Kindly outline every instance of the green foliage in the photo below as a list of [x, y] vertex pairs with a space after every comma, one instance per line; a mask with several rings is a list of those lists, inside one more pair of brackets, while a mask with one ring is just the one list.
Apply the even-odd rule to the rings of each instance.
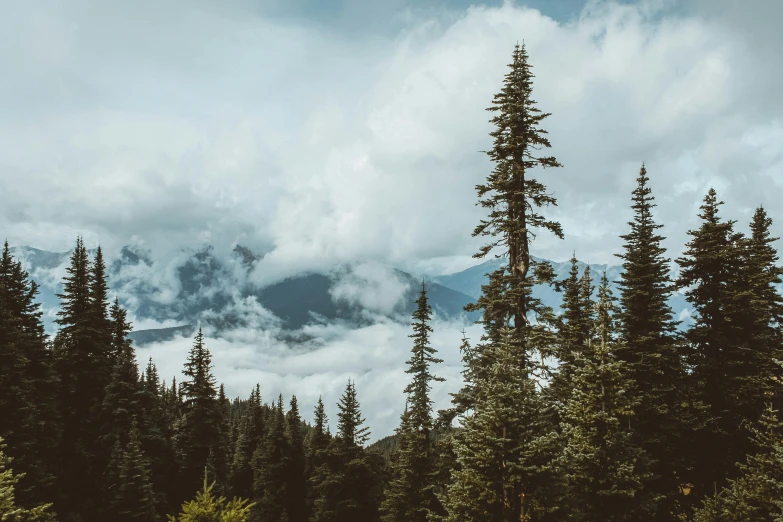
[[202, 490], [197, 495], [195, 499], [183, 504], [179, 516], [168, 516], [168, 522], [247, 522], [254, 505], [247, 500], [235, 498], [228, 502], [225, 497], [214, 495], [213, 491], [215, 483], [208, 485], [206, 476], [205, 476]]
[[15, 500], [15, 487], [23, 475], [15, 475], [10, 467], [11, 459], [4, 454], [5, 444], [0, 437], [0, 522], [55, 522], [56, 518], [51, 511], [51, 504], [47, 504], [30, 509], [26, 509], [18, 505]]
[[783, 424], [777, 413], [770, 405], [765, 411], [757, 427], [753, 429], [753, 441], [755, 452], [747, 457], [746, 463], [738, 465], [742, 475], [736, 479], [730, 480], [727, 487], [720, 493], [711, 498], [706, 499], [702, 508], [695, 513], [694, 522], [783, 522]]
[[429, 397], [430, 382], [445, 380], [430, 373], [430, 366], [443, 361], [435, 357], [436, 351], [429, 344], [431, 309], [427, 301], [424, 283], [417, 301], [417, 310], [413, 313], [414, 344], [406, 373], [412, 374], [412, 380], [405, 389], [407, 404], [398, 431], [398, 447], [392, 466], [392, 479], [386, 490], [386, 496], [381, 506], [383, 522], [426, 522], [430, 513], [442, 514], [442, 508], [434, 493], [435, 485], [435, 454], [431, 434], [433, 426], [432, 415], [432, 402]]
[[159, 520], [156, 508], [156, 497], [153, 490], [150, 476], [149, 463], [141, 448], [137, 424], [134, 419], [131, 426], [124, 449], [120, 449], [119, 443], [116, 444], [109, 467], [107, 490], [108, 502], [107, 516], [113, 521], [120, 522], [153, 522]]
[[651, 494], [643, 490], [649, 464], [646, 455], [635, 443], [630, 425], [639, 401], [633, 390], [634, 385], [623, 362], [616, 359], [611, 313], [612, 299], [605, 273], [599, 289], [598, 317], [595, 325], [598, 339], [578, 366], [573, 377], [573, 392], [566, 405], [562, 415], [564, 423], [563, 435], [566, 441], [561, 460], [568, 482], [568, 520], [598, 522], [646, 520], [651, 516]]
[[636, 385], [638, 400], [633, 425], [637, 440], [651, 460], [651, 474], [645, 482], [645, 488], [662, 496], [656, 516], [666, 520], [670, 512], [679, 510], [677, 503], [681, 500], [680, 485], [686, 481], [687, 453], [682, 437], [694, 423], [685, 407], [689, 399], [681, 345], [675, 337], [675, 324], [668, 300], [674, 288], [669, 275], [669, 260], [665, 257], [666, 249], [661, 245], [665, 239], [658, 231], [663, 227], [654, 221], [652, 213], [655, 206], [646, 169], [642, 165], [632, 197], [633, 219], [628, 223], [630, 231], [622, 236], [624, 252], [618, 255], [623, 261], [623, 270], [619, 281], [620, 293], [618, 317], [618, 327], [621, 341], [614, 350], [617, 359], [624, 364], [629, 377]]
[[[277, 404], [272, 413], [268, 432], [262, 445], [257, 448], [252, 459], [252, 464], [254, 471], [254, 497], [257, 502], [254, 519], [263, 522], [270, 522], [278, 520], [287, 513], [288, 501], [288, 481], [290, 442], [286, 433], [286, 419], [283, 411], [282, 396], [280, 396]], [[304, 499], [296, 499], [301, 502]]]

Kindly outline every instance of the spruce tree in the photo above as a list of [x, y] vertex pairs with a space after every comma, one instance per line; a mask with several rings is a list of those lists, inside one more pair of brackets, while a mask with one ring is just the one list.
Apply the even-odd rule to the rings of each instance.
[[6, 446], [2, 438], [0, 438], [0, 519], [4, 522], [56, 522], [56, 519], [51, 509], [51, 504], [44, 504], [31, 509], [27, 509], [18, 505], [15, 498], [15, 489], [17, 484], [22, 477], [21, 474], [15, 474], [10, 467], [12, 459], [6, 456], [4, 452]]
[[414, 333], [410, 336], [414, 342], [406, 373], [412, 375], [412, 380], [404, 390], [407, 395], [406, 408], [398, 433], [397, 457], [392, 468], [392, 480], [386, 491], [386, 497], [381, 507], [383, 521], [388, 522], [426, 522], [430, 513], [441, 514], [442, 509], [434, 493], [435, 459], [432, 437], [432, 402], [429, 397], [431, 381], [444, 381], [431, 373], [430, 366], [443, 361], [435, 357], [436, 350], [429, 345], [429, 335], [433, 332], [430, 325], [432, 310], [428, 303], [425, 286], [423, 282], [412, 324]]
[[362, 446], [368, 438], [368, 428], [364, 427], [354, 383], [350, 380], [338, 406], [338, 434], [324, 453], [324, 464], [318, 467], [313, 478], [315, 500], [311, 522], [375, 522], [379, 520], [378, 509], [381, 495], [379, 478], [373, 462]]
[[[330, 440], [328, 421], [325, 411], [324, 405], [321, 397], [319, 397], [314, 414], [314, 423], [307, 440], [306, 459], [306, 468], [307, 496], [306, 501], [308, 517], [313, 513], [315, 498], [314, 492], [317, 488], [318, 469], [326, 465], [326, 452], [329, 446]], [[328, 470], [322, 474], [328, 473]]]
[[253, 475], [252, 458], [260, 440], [260, 435], [255, 430], [255, 419], [261, 413], [256, 410], [260, 408], [260, 397], [256, 398], [256, 391], [252, 390], [247, 409], [243, 414], [239, 424], [232, 462], [230, 480], [230, 488], [233, 495], [244, 498], [251, 498], [253, 494]]
[[61, 305], [57, 321], [60, 327], [55, 340], [55, 364], [60, 382], [60, 416], [62, 420], [62, 435], [59, 447], [61, 472], [59, 476], [61, 490], [63, 497], [57, 510], [63, 513], [80, 513], [84, 518], [95, 519], [101, 500], [99, 496], [101, 466], [92, 458], [92, 449], [98, 438], [98, 412], [103, 400], [104, 387], [108, 380], [106, 373], [106, 346], [97, 342], [95, 323], [95, 309], [92, 299], [92, 275], [86, 249], [81, 238], [78, 237], [63, 284], [63, 293], [58, 295]]
[[[11, 446], [16, 468], [25, 475], [16, 487], [16, 498], [24, 505], [41, 503], [54, 497], [53, 485], [57, 451], [58, 423], [55, 399], [57, 383], [53, 370], [51, 355], [42, 323], [40, 306], [36, 301], [38, 286], [23, 269], [21, 263], [13, 259], [7, 241], [0, 256], [0, 358], [3, 370], [0, 374], [0, 434]], [[39, 429], [45, 424], [46, 430]]]
[[734, 463], [739, 461], [750, 451], [750, 440], [737, 432], [739, 427], [759, 419], [772, 382], [764, 373], [763, 347], [755, 346], [748, 313], [752, 306], [751, 294], [748, 290], [747, 258], [744, 247], [747, 239], [734, 231], [734, 221], [722, 221], [718, 213], [721, 203], [711, 188], [700, 209], [701, 227], [688, 233], [692, 237], [683, 256], [677, 261], [681, 268], [678, 285], [686, 289], [686, 298], [695, 310], [694, 324], [685, 334], [690, 346], [694, 397], [707, 406], [706, 426], [696, 434], [692, 450], [695, 461], [695, 483], [699, 497], [723, 486], [725, 479], [734, 477]]
[[635, 382], [640, 401], [633, 419], [633, 426], [639, 442], [652, 461], [651, 480], [645, 487], [664, 496], [655, 515], [656, 519], [669, 520], [670, 512], [676, 508], [680, 485], [685, 483], [685, 455], [680, 451], [683, 447], [682, 435], [686, 433], [689, 421], [683, 406], [687, 401], [683, 355], [675, 335], [676, 326], [668, 300], [673, 290], [666, 253], [662, 243], [665, 238], [658, 232], [663, 226], [655, 222], [652, 212], [655, 206], [646, 169], [642, 165], [632, 197], [633, 218], [628, 224], [631, 230], [622, 236], [624, 252], [618, 255], [623, 261], [619, 285], [620, 289], [619, 330], [621, 342], [614, 351], [618, 360], [624, 363], [631, 379]]
[[612, 298], [605, 272], [599, 290], [598, 316], [595, 325], [597, 337], [585, 359], [576, 369], [573, 379], [573, 392], [563, 411], [563, 433], [567, 442], [561, 459], [568, 479], [567, 520], [594, 522], [649, 520], [651, 516], [652, 498], [643, 490], [648, 463], [645, 453], [635, 443], [629, 420], [634, 416], [639, 400], [633, 392], [633, 385], [624, 363], [616, 359], [615, 352], [617, 345], [613, 339]]
[[290, 402], [290, 408], [286, 415], [286, 430], [289, 443], [289, 449], [286, 476], [287, 498], [287, 512], [290, 522], [303, 522], [307, 521], [305, 470], [305, 454], [303, 429], [296, 396], [293, 396]]
[[726, 489], [705, 501], [703, 507], [695, 513], [694, 522], [780, 522], [783, 518], [783, 423], [773, 407], [769, 406], [765, 411], [757, 426], [753, 430], [754, 453], [748, 455], [745, 464], [738, 464], [742, 475], [736, 479], [730, 480]]
[[220, 406], [217, 400], [217, 391], [213, 374], [210, 353], [204, 344], [203, 332], [200, 327], [182, 373], [187, 377], [180, 385], [180, 393], [182, 397], [182, 416], [177, 435], [177, 446], [180, 463], [180, 480], [184, 493], [197, 490], [198, 478], [208, 464], [213, 448], [220, 444], [222, 420]]
[[115, 450], [112, 455], [112, 462], [110, 467], [114, 480], [114, 484], [110, 484], [107, 515], [110, 520], [117, 522], [153, 522], [160, 519], [156, 510], [156, 497], [152, 485], [149, 468], [149, 463], [141, 447], [138, 428], [134, 418], [127, 437], [127, 442], [122, 450]]
[[255, 505], [251, 503], [246, 499], [236, 498], [228, 502], [225, 497], [214, 495], [213, 490], [215, 486], [214, 482], [208, 485], [206, 473], [204, 474], [203, 489], [198, 492], [196, 499], [183, 503], [180, 516], [168, 516], [168, 522], [247, 522]]
[[[490, 238], [474, 257], [482, 258], [495, 251], [508, 256], [508, 264], [489, 274], [489, 279], [476, 303], [466, 310], [482, 310], [485, 334], [470, 356], [470, 379], [454, 400], [458, 411], [471, 412], [464, 420], [465, 429], [455, 450], [461, 469], [455, 473], [447, 495], [448, 520], [466, 520], [475, 515], [475, 520], [517, 521], [530, 512], [534, 490], [546, 487], [540, 483], [534, 485], [528, 465], [533, 457], [542, 458], [539, 445], [547, 431], [543, 423], [530, 417], [539, 400], [532, 377], [534, 372], [543, 370], [545, 357], [553, 352], [555, 340], [550, 328], [555, 321], [553, 312], [531, 293], [535, 284], [554, 284], [554, 271], [549, 263], [536, 263], [530, 255], [531, 241], [541, 229], [563, 238], [561, 225], [540, 213], [543, 207], [556, 204], [556, 200], [532, 174], [534, 167], [560, 167], [555, 157], [536, 155], [536, 150], [551, 146], [540, 124], [550, 114], [541, 112], [532, 96], [532, 74], [525, 47], [516, 46], [502, 90], [493, 99], [494, 147], [487, 153], [496, 166], [485, 182], [476, 187], [480, 203], [490, 214], [474, 230], [473, 235]], [[504, 363], [495, 363], [498, 356]], [[508, 336], [502, 333], [509, 327]]]
[[142, 416], [141, 401], [141, 387], [139, 381], [138, 368], [133, 347], [126, 341], [115, 361], [110, 380], [105, 392], [100, 412], [101, 432], [99, 439], [99, 453], [108, 458], [111, 449], [118, 440], [124, 445], [134, 419]]
[[286, 420], [283, 410], [282, 397], [281, 395], [272, 413], [269, 430], [262, 445], [257, 448], [253, 457], [254, 479], [254, 497], [257, 503], [253, 520], [259, 522], [271, 522], [280, 520], [283, 515], [289, 516], [287, 512], [288, 502], [287, 473], [289, 466], [290, 443], [286, 433]]

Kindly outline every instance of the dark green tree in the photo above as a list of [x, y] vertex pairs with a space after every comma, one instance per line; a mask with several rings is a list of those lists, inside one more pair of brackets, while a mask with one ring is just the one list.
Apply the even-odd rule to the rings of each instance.
[[659, 520], [670, 520], [670, 513], [677, 508], [680, 486], [685, 483], [687, 462], [684, 454], [682, 437], [691, 421], [684, 407], [688, 400], [685, 383], [684, 354], [675, 336], [676, 324], [668, 301], [674, 289], [669, 274], [669, 260], [665, 257], [666, 249], [661, 245], [665, 238], [658, 232], [663, 226], [655, 222], [652, 212], [655, 206], [646, 169], [642, 165], [632, 197], [633, 218], [628, 224], [631, 230], [622, 236], [624, 252], [618, 255], [623, 261], [619, 283], [620, 291], [619, 330], [621, 342], [615, 349], [616, 357], [625, 364], [630, 378], [635, 382], [640, 401], [636, 409], [633, 425], [641, 446], [647, 453], [652, 463], [650, 481], [646, 485], [647, 489], [663, 495], [655, 516]]
[[4, 522], [56, 522], [56, 519], [51, 509], [51, 504], [44, 504], [31, 509], [27, 509], [18, 505], [15, 498], [15, 489], [17, 484], [22, 477], [21, 474], [14, 474], [10, 466], [13, 459], [5, 455], [4, 450], [6, 445], [1, 437], [0, 440], [0, 516]]
[[736, 479], [729, 480], [728, 486], [720, 493], [706, 500], [703, 507], [697, 511], [694, 518], [694, 522], [778, 522], [783, 520], [783, 423], [778, 416], [778, 412], [769, 406], [765, 411], [753, 433], [754, 453], [747, 456], [746, 463], [738, 465], [742, 475]]
[[257, 505], [255, 511], [254, 520], [260, 522], [271, 522], [280, 520], [284, 514], [288, 517], [287, 510], [288, 503], [287, 474], [289, 466], [290, 442], [286, 433], [286, 419], [283, 411], [282, 396], [280, 396], [271, 416], [269, 428], [262, 445], [257, 448], [253, 456], [254, 480], [253, 491]]
[[338, 406], [338, 434], [324, 453], [324, 464], [318, 467], [313, 478], [315, 500], [311, 522], [377, 522], [379, 518], [378, 510], [382, 491], [377, 469], [371, 457], [362, 447], [369, 435], [361, 414], [354, 384], [350, 380]]
[[286, 474], [287, 500], [287, 512], [290, 522], [305, 522], [307, 518], [305, 468], [305, 458], [304, 437], [302, 421], [299, 411], [296, 396], [292, 396], [290, 403], [290, 408], [286, 415], [286, 430], [289, 443], [289, 450]]
[[392, 480], [386, 491], [386, 498], [381, 506], [382, 520], [389, 522], [426, 522], [430, 513], [442, 514], [442, 508], [434, 492], [435, 485], [436, 461], [432, 436], [433, 423], [432, 416], [432, 402], [429, 396], [432, 381], [444, 381], [430, 372], [430, 365], [443, 362], [435, 356], [436, 350], [430, 346], [429, 337], [432, 332], [430, 325], [432, 310], [427, 300], [426, 288], [423, 282], [417, 304], [417, 308], [413, 315], [413, 347], [406, 372], [412, 376], [411, 381], [404, 390], [407, 395], [405, 412], [398, 430], [398, 441], [397, 456], [392, 468]]
[[211, 354], [204, 344], [203, 333], [200, 327], [183, 370], [186, 379], [180, 384], [180, 392], [182, 399], [182, 415], [176, 436], [180, 465], [180, 481], [183, 488], [182, 494], [186, 495], [190, 492], [197, 490], [199, 478], [207, 466], [212, 449], [220, 444], [222, 422], [220, 405], [217, 400], [216, 382], [212, 372]]
[[[325, 411], [324, 405], [320, 395], [315, 409], [313, 428], [310, 432], [307, 440], [306, 455], [306, 468], [307, 496], [306, 501], [308, 517], [312, 514], [315, 500], [314, 491], [317, 487], [316, 481], [318, 478], [317, 470], [326, 464], [326, 454], [331, 438], [329, 432], [328, 420]], [[319, 474], [322, 476], [327, 472]]]
[[568, 479], [567, 519], [575, 521], [600, 522], [650, 520], [653, 499], [643, 489], [649, 463], [645, 454], [635, 443], [629, 420], [634, 416], [639, 399], [633, 392], [633, 386], [624, 363], [615, 358], [617, 343], [613, 340], [612, 298], [605, 272], [599, 290], [598, 316], [595, 325], [597, 343], [588, 342], [591, 350], [575, 371], [572, 382], [573, 390], [562, 415], [564, 424], [563, 435], [567, 442], [561, 459]]
[[[545, 357], [554, 351], [555, 337], [550, 327], [555, 323], [554, 313], [532, 294], [533, 285], [554, 283], [554, 271], [549, 263], [536, 263], [530, 255], [530, 243], [542, 229], [563, 238], [561, 224], [544, 217], [541, 208], [556, 204], [556, 200], [533, 175], [533, 168], [561, 166], [553, 156], [536, 155], [536, 151], [551, 146], [540, 124], [550, 115], [537, 108], [532, 92], [533, 76], [525, 47], [516, 46], [502, 90], [492, 101], [494, 146], [487, 154], [496, 166], [485, 182], [477, 186], [478, 202], [490, 213], [474, 230], [473, 235], [490, 238], [474, 257], [482, 258], [495, 251], [508, 256], [508, 264], [491, 273], [479, 299], [465, 310], [482, 310], [485, 334], [467, 361], [471, 366], [466, 386], [455, 398], [456, 411], [473, 412], [464, 419], [464, 432], [455, 448], [459, 467], [445, 497], [449, 520], [477, 520], [518, 521], [530, 512], [534, 490], [546, 487], [540, 482], [532, 484], [531, 458], [543, 458], [539, 444], [547, 432], [545, 424], [528, 416], [540, 401], [533, 380], [534, 372], [545, 370]], [[504, 363], [495, 363], [499, 356]]]
[[114, 483], [108, 485], [108, 504], [107, 515], [108, 519], [118, 522], [152, 522], [161, 520], [156, 510], [156, 498], [151, 481], [148, 461], [142, 449], [137, 425], [134, 418], [124, 448], [120, 450], [118, 442], [113, 452], [109, 475]]
[[745, 248], [746, 238], [734, 231], [734, 221], [722, 221], [718, 213], [721, 203], [711, 188], [700, 209], [701, 227], [688, 233], [692, 237], [683, 256], [677, 261], [681, 268], [678, 285], [686, 290], [686, 297], [695, 312], [694, 323], [685, 335], [691, 349], [690, 362], [692, 368], [693, 396], [707, 406], [706, 423], [695, 435], [692, 450], [695, 463], [695, 483], [697, 496], [708, 494], [724, 485], [726, 479], [735, 476], [735, 466], [751, 449], [749, 439], [737, 432], [739, 427], [756, 421], [761, 414], [773, 383], [763, 372], [765, 365], [763, 347], [757, 346], [753, 337], [752, 320], [748, 315], [752, 308], [752, 293], [748, 291], [748, 261]]

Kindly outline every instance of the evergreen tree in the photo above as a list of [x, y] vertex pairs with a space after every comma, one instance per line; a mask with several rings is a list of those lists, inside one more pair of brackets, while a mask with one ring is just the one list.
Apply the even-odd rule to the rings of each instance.
[[[307, 493], [306, 501], [308, 517], [312, 514], [315, 500], [313, 491], [317, 489], [318, 469], [326, 465], [326, 452], [329, 446], [330, 440], [328, 421], [325, 411], [324, 405], [321, 397], [319, 396], [314, 415], [314, 421], [313, 428], [310, 432], [307, 442], [306, 467]], [[326, 470], [321, 476], [327, 472]]]
[[286, 415], [286, 427], [289, 444], [289, 449], [286, 478], [287, 498], [287, 512], [290, 522], [304, 522], [308, 519], [305, 500], [306, 496], [304, 436], [302, 428], [302, 422], [299, 412], [296, 396], [293, 396], [290, 403], [290, 408]]
[[[509, 257], [509, 264], [488, 275], [489, 279], [476, 303], [468, 306], [466, 310], [482, 310], [485, 334], [468, 359], [470, 380], [454, 400], [457, 410], [473, 413], [464, 418], [464, 431], [455, 447], [459, 469], [446, 495], [447, 520], [477, 520], [520, 521], [530, 512], [535, 492], [547, 486], [541, 482], [546, 466], [539, 461], [550, 459], [541, 454], [548, 430], [540, 418], [530, 416], [541, 405], [532, 377], [533, 373], [543, 369], [545, 357], [553, 352], [555, 340], [550, 327], [555, 321], [553, 312], [531, 293], [535, 284], [554, 284], [554, 271], [549, 263], [536, 263], [530, 256], [530, 242], [541, 229], [563, 238], [561, 225], [541, 215], [541, 207], [557, 204], [543, 184], [531, 175], [535, 167], [560, 167], [555, 157], [536, 156], [535, 151], [550, 144], [540, 124], [550, 114], [541, 112], [532, 96], [532, 74], [525, 48], [517, 46], [502, 88], [493, 101], [494, 147], [487, 153], [496, 166], [485, 183], [476, 186], [480, 204], [490, 213], [475, 229], [473, 235], [491, 238], [474, 257], [482, 258], [498, 248]], [[536, 458], [539, 471], [533, 474], [529, 467]], [[537, 363], [535, 354], [540, 356], [542, 364]], [[538, 484], [531, 482], [537, 473]]]
[[407, 373], [412, 375], [412, 380], [404, 390], [407, 395], [406, 408], [398, 433], [397, 458], [393, 465], [393, 479], [387, 488], [385, 500], [381, 507], [383, 515], [382, 520], [390, 522], [426, 522], [429, 513], [442, 514], [442, 509], [434, 493], [435, 459], [432, 437], [432, 402], [429, 397], [430, 382], [445, 380], [430, 373], [430, 365], [443, 362], [435, 356], [436, 350], [429, 345], [429, 335], [433, 332], [430, 324], [432, 310], [427, 300], [426, 289], [423, 282], [412, 324], [414, 332], [410, 337], [414, 340], [411, 357], [407, 362]]
[[694, 522], [783, 522], [783, 423], [778, 416], [778, 412], [770, 406], [765, 410], [757, 428], [753, 429], [753, 443], [756, 451], [747, 457], [746, 463], [739, 465], [742, 475], [734, 480], [730, 480], [726, 489], [719, 494], [706, 500], [702, 509], [696, 511]]
[[646, 170], [642, 165], [632, 197], [633, 218], [628, 224], [631, 230], [621, 237], [624, 242], [624, 252], [618, 255], [623, 261], [619, 283], [620, 291], [619, 330], [621, 341], [615, 349], [616, 358], [625, 364], [630, 378], [635, 382], [640, 401], [633, 419], [633, 425], [640, 444], [652, 461], [651, 480], [645, 487], [664, 496], [655, 516], [657, 520], [670, 520], [670, 512], [675, 509], [680, 485], [685, 482], [685, 457], [680, 450], [683, 446], [682, 436], [689, 421], [683, 406], [687, 402], [683, 356], [674, 334], [676, 327], [668, 300], [673, 290], [668, 263], [662, 242], [665, 238], [657, 232], [663, 227], [654, 221], [652, 211], [655, 206]]
[[338, 435], [330, 444], [324, 455], [324, 464], [318, 467], [313, 478], [315, 500], [311, 522], [375, 522], [379, 520], [378, 510], [381, 492], [377, 470], [371, 458], [364, 450], [362, 446], [368, 438], [368, 429], [364, 426], [354, 384], [350, 380], [338, 406]]
[[[4, 437], [11, 446], [16, 468], [25, 476], [16, 486], [16, 497], [24, 505], [40, 503], [53, 497], [54, 469], [59, 424], [55, 405], [56, 381], [41, 318], [42, 313], [36, 299], [38, 285], [31, 280], [19, 261], [13, 260], [7, 241], [0, 256], [0, 359], [3, 370], [0, 374], [0, 437]], [[39, 429], [45, 424], [46, 430]]]
[[269, 430], [262, 446], [257, 448], [253, 458], [254, 478], [254, 496], [257, 502], [254, 520], [260, 522], [271, 522], [280, 520], [284, 513], [288, 516], [287, 510], [289, 495], [287, 484], [289, 465], [290, 443], [286, 433], [286, 419], [283, 411], [282, 396], [280, 396], [272, 414]]
[[677, 284], [686, 289], [686, 297], [696, 312], [693, 324], [685, 335], [690, 345], [695, 398], [707, 406], [706, 427], [697, 433], [693, 450], [695, 461], [695, 485], [700, 496], [720, 488], [726, 479], [734, 476], [734, 463], [740, 461], [750, 450], [750, 441], [736, 432], [744, 424], [755, 422], [763, 410], [763, 401], [768, 399], [772, 382], [764, 372], [763, 348], [755, 345], [748, 313], [752, 308], [752, 295], [748, 290], [747, 258], [744, 247], [746, 239], [734, 231], [734, 221], [722, 221], [718, 211], [721, 204], [711, 188], [700, 209], [701, 227], [689, 233], [692, 237], [682, 258], [676, 260], [682, 269]]
[[442, 519], [448, 522], [531, 521], [533, 516], [544, 516], [549, 507], [545, 501], [544, 490], [550, 482], [548, 468], [541, 465], [547, 461], [546, 455], [551, 448], [552, 435], [546, 434], [541, 426], [541, 405], [532, 380], [526, 370], [517, 366], [512, 345], [514, 332], [508, 327], [501, 343], [493, 346], [493, 365], [488, 376], [480, 385], [486, 388], [486, 401], [477, 402], [472, 413], [462, 416], [463, 430], [454, 437], [454, 449], [457, 465], [452, 472], [453, 482], [448, 486], [442, 501], [448, 514]]
[[4, 454], [5, 444], [2, 438], [0, 438], [0, 519], [4, 522], [55, 522], [56, 518], [51, 511], [51, 504], [46, 504], [30, 509], [26, 509], [16, 504], [15, 496], [15, 488], [17, 484], [22, 477], [20, 474], [15, 475], [10, 467], [12, 459]]
[[57, 508], [62, 513], [80, 513], [85, 519], [92, 520], [96, 518], [99, 504], [100, 476], [102, 470], [92, 457], [92, 450], [98, 438], [98, 412], [102, 403], [105, 386], [108, 380], [106, 351], [107, 347], [97, 342], [95, 324], [95, 309], [92, 298], [92, 275], [86, 249], [81, 238], [78, 237], [63, 284], [63, 293], [58, 295], [62, 304], [56, 322], [61, 326], [55, 339], [55, 363], [60, 382], [60, 417], [63, 421], [60, 445], [60, 487], [63, 497]]
[[599, 290], [598, 318], [595, 325], [598, 335], [598, 342], [592, 343], [592, 350], [575, 372], [573, 379], [573, 392], [563, 412], [565, 438], [567, 442], [562, 458], [569, 486], [567, 499], [569, 505], [568, 520], [591, 522], [601, 522], [649, 520], [651, 505], [649, 495], [644, 495], [643, 487], [647, 464], [645, 454], [634, 442], [629, 420], [639, 402], [633, 393], [633, 382], [629, 379], [625, 363], [617, 360], [614, 353], [617, 346], [613, 340], [612, 307], [611, 292], [605, 272]]
[[[763, 208], [759, 207], [755, 212], [750, 225], [751, 233], [747, 240], [745, 247], [747, 259], [747, 278], [749, 293], [752, 297], [747, 310], [748, 317], [752, 322], [747, 328], [757, 350], [761, 352], [762, 373], [771, 376], [773, 382], [783, 382], [783, 371], [775, 361], [783, 361], [783, 297], [777, 288], [782, 282], [783, 268], [777, 265], [779, 258], [773, 244], [780, 238], [771, 237], [770, 230], [772, 221]], [[783, 407], [783, 387], [774, 386], [770, 394], [774, 395], [773, 400], [777, 408]]]
[[196, 499], [182, 504], [181, 513], [178, 517], [168, 516], [168, 522], [247, 522], [251, 512], [255, 505], [244, 499], [235, 498], [229, 502], [223, 497], [217, 497], [213, 492], [214, 482], [208, 486], [206, 474], [205, 475], [202, 490], [198, 492]]
[[182, 416], [177, 435], [177, 446], [181, 468], [180, 473], [180, 480], [185, 492], [196, 490], [198, 477], [208, 464], [209, 458], [213, 448], [220, 444], [222, 419], [212, 368], [210, 351], [204, 345], [203, 333], [200, 328], [183, 370], [186, 379], [180, 384], [180, 393], [182, 397]]
[[[90, 266], [89, 288], [90, 310], [90, 325], [93, 330], [93, 341], [95, 345], [95, 353], [100, 355], [96, 364], [104, 364], [101, 377], [108, 379], [112, 364], [112, 352], [116, 353], [116, 348], [112, 344], [115, 329], [109, 316], [108, 293], [108, 287], [105, 263], [100, 245], [96, 251], [95, 257]], [[130, 332], [130, 326], [124, 323], [116, 327], [126, 326]], [[121, 320], [124, 321], [125, 317], [121, 315]]]
[[158, 521], [159, 517], [156, 510], [156, 497], [152, 487], [148, 460], [142, 451], [137, 424], [133, 419], [127, 439], [124, 450], [116, 450], [112, 453], [111, 474], [114, 484], [110, 484], [107, 515], [114, 522], [151, 522]]
[[236, 497], [249, 498], [253, 496], [253, 490], [254, 474], [251, 462], [254, 453], [263, 435], [256, 430], [256, 420], [261, 416], [260, 395], [253, 389], [248, 402], [248, 406], [240, 421], [233, 457], [231, 469], [230, 486], [232, 492]]

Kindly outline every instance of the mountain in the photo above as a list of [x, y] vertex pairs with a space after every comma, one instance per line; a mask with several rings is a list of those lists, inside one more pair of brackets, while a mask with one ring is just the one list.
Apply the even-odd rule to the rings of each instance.
[[[131, 338], [139, 345], [191, 334], [196, 324], [208, 324], [219, 332], [239, 327], [263, 328], [278, 327], [289, 332], [319, 322], [345, 322], [357, 326], [370, 324], [382, 316], [406, 322], [414, 310], [421, 280], [405, 272], [384, 265], [346, 264], [325, 273], [304, 273], [261, 288], [250, 281], [251, 270], [262, 257], [243, 246], [237, 246], [230, 256], [219, 257], [212, 247], [180, 252], [173, 260], [166, 262], [156, 261], [148, 251], [126, 245], [116, 256], [104, 255], [112, 260], [107, 268], [110, 291], [116, 293], [122, 305], [129, 310], [135, 322], [154, 323], [162, 326], [133, 331]], [[70, 252], [55, 253], [28, 247], [11, 249], [41, 288], [39, 296], [47, 329], [50, 333], [56, 330], [55, 320], [59, 304], [56, 294], [62, 291], [61, 282], [70, 258]], [[428, 296], [436, 314], [445, 319], [477, 320], [478, 313], [464, 313], [464, 307], [474, 299], [459, 291], [434, 282], [428, 284]]]
[[[478, 265], [456, 273], [434, 277], [432, 281], [446, 287], [453, 289], [476, 299], [481, 295], [481, 287], [486, 284], [488, 279], [486, 275], [508, 263], [507, 258], [492, 258]], [[622, 267], [618, 265], [594, 264], [589, 266], [593, 281], [597, 285], [605, 270], [615, 297], [619, 297], [620, 290], [617, 284], [622, 272]], [[673, 310], [675, 319], [682, 320], [680, 327], [685, 328], [690, 322], [690, 306], [681, 292], [675, 292], [670, 298], [669, 303]], [[563, 295], [550, 286], [536, 286], [533, 290], [534, 296], [541, 299], [544, 304], [559, 312]], [[563, 280], [568, 277], [571, 267], [570, 261], [564, 262], [548, 261], [553, 267], [557, 280]], [[580, 277], [587, 264], [578, 260]], [[548, 260], [533, 257], [534, 261], [543, 262]]]

